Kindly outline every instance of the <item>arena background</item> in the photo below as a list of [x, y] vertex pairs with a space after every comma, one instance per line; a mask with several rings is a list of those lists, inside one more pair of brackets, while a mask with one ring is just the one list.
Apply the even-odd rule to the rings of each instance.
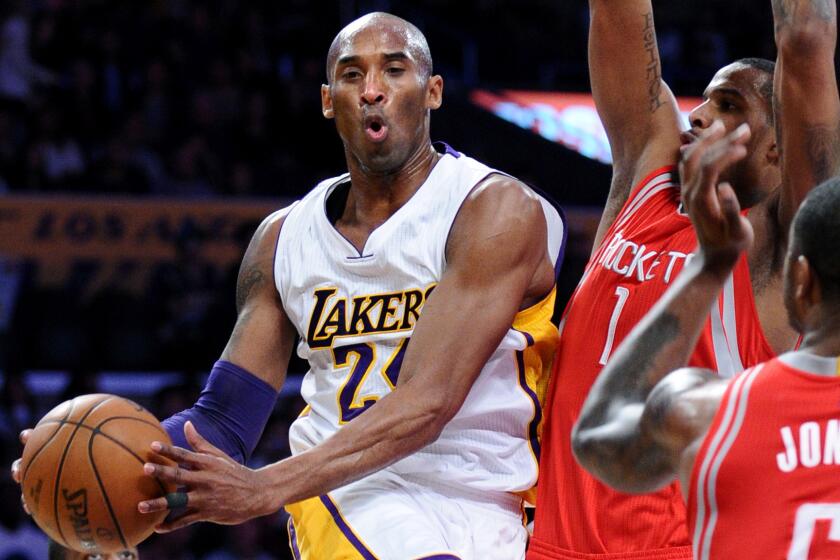
[[[572, 229], [561, 281], [561, 308], [579, 278], [609, 183], [609, 166], [577, 152], [592, 154], [592, 124], [584, 114], [582, 132], [572, 123], [539, 121], [547, 106], [504, 105], [508, 121], [493, 115], [488, 99], [506, 98], [511, 91], [588, 93], [586, 58], [587, 8], [585, 0], [321, 1], [150, 0], [121, 2], [98, 0], [4, 0], [0, 6], [3, 40], [0, 53], [0, 323], [2, 507], [0, 511], [0, 559], [44, 558], [44, 537], [32, 527], [18, 505], [18, 491], [5, 468], [19, 453], [16, 434], [69, 396], [96, 391], [116, 392], [138, 400], [163, 418], [192, 404], [210, 366], [221, 352], [234, 321], [234, 289], [237, 266], [250, 235], [263, 216], [307, 192], [319, 180], [344, 171], [343, 153], [332, 123], [321, 118], [318, 89], [324, 78], [324, 58], [331, 39], [344, 24], [368, 11], [387, 10], [416, 23], [427, 34], [437, 70], [445, 79], [445, 105], [431, 117], [433, 137], [549, 192], [566, 208]], [[664, 77], [679, 96], [699, 96], [717, 68], [738, 57], [775, 57], [769, 0], [695, 0], [654, 4]], [[147, 558], [218, 559], [289, 558], [283, 512], [237, 527], [198, 526], [147, 541], [140, 550]], [[306, 364], [294, 359], [285, 389], [251, 463], [257, 466], [288, 455], [287, 428], [303, 406], [296, 392]], [[543, 138], [567, 125], [577, 151]], [[27, 79], [14, 79], [22, 67]]]

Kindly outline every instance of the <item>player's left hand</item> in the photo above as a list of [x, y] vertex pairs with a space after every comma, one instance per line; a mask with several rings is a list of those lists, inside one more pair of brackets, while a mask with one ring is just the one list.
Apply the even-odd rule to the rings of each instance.
[[238, 524], [253, 518], [274, 512], [277, 508], [272, 506], [267, 482], [260, 472], [241, 465], [200, 436], [190, 421], [184, 427], [186, 439], [195, 452], [158, 442], [152, 444], [153, 451], [176, 462], [178, 466], [169, 466], [151, 463], [144, 464], [145, 473], [164, 481], [174, 483], [179, 487], [179, 491], [161, 498], [139, 502], [138, 509], [142, 514], [175, 509], [183, 510], [183, 514], [156, 527], [156, 532], [163, 533], [172, 531], [200, 521], [206, 521], [229, 525]]

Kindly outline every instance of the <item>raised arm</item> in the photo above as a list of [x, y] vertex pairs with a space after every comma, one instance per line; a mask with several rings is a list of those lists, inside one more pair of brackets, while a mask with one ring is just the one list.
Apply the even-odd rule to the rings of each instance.
[[387, 466], [433, 442], [462, 405], [480, 371], [509, 328], [518, 310], [548, 294], [554, 286], [553, 268], [547, 256], [545, 220], [540, 202], [531, 191], [512, 179], [493, 176], [469, 195], [453, 225], [447, 247], [447, 269], [426, 304], [414, 331], [401, 368], [398, 386], [366, 411], [362, 422], [352, 420], [327, 440], [308, 451], [236, 478], [226, 466], [217, 469], [207, 457], [190, 454], [178, 456], [196, 469], [180, 473], [183, 482], [199, 490], [190, 494], [190, 503], [196, 505], [196, 511], [166, 527], [171, 530], [201, 519], [230, 524], [275, 511], [283, 505], [323, 494]]
[[702, 395], [719, 398], [721, 391], [710, 391], [704, 386], [712, 382], [713, 376], [709, 371], [687, 369], [668, 375], [686, 363], [713, 303], [741, 253], [752, 243], [752, 230], [748, 221], [740, 215], [737, 200], [729, 185], [716, 185], [720, 171], [746, 154], [743, 144], [750, 136], [743, 127], [721, 140], [724, 127], [717, 121], [693, 147], [685, 163], [683, 176], [686, 201], [700, 244], [697, 255], [679, 276], [676, 282], [622, 343], [602, 371], [586, 400], [572, 435], [574, 453], [581, 465], [598, 478], [620, 490], [630, 492], [651, 491], [672, 480], [677, 473], [683, 451], [707, 427], [714, 409]]
[[781, 156], [782, 187], [778, 201], [778, 218], [782, 235], [786, 233], [797, 209], [812, 188], [840, 171], [840, 107], [834, 62], [837, 32], [836, 0], [772, 0], [776, 41], [778, 53], [774, 79], [774, 104], [778, 144]]
[[661, 76], [661, 67], [655, 32], [652, 6], [650, 0], [590, 0], [589, 68], [592, 90], [598, 112], [607, 132], [613, 157], [613, 174], [610, 191], [595, 241], [596, 249], [626, 200], [632, 187], [648, 173], [660, 167], [677, 163], [678, 157], [680, 124], [678, 110], [673, 96]]

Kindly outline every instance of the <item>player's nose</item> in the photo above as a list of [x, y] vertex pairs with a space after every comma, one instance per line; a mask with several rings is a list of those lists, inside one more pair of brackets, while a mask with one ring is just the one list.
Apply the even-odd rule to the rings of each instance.
[[362, 103], [368, 105], [381, 104], [386, 100], [386, 96], [384, 83], [376, 73], [369, 73], [365, 80], [361, 96]]
[[713, 119], [708, 110], [708, 100], [692, 110], [689, 115], [689, 122], [692, 129], [706, 129], [712, 124]]

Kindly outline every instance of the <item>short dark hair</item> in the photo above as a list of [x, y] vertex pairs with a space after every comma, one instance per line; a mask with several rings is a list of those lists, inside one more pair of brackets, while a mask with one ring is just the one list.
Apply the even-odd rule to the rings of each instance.
[[807, 258], [819, 281], [824, 299], [833, 304], [840, 304], [840, 177], [833, 177], [813, 189], [802, 204], [794, 220], [792, 242], [795, 256], [799, 253]]
[[767, 76], [758, 89], [760, 95], [767, 105], [768, 111], [768, 120], [772, 125], [774, 121], [773, 83], [775, 68], [775, 62], [767, 59], [754, 57], [749, 57], [736, 60], [735, 63], [745, 65], [765, 73]]

